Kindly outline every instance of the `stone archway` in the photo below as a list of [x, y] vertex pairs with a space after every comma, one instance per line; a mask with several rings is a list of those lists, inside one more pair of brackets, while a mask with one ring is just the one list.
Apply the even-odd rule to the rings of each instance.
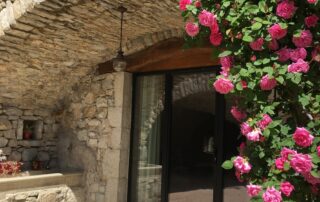
[[[119, 13], [114, 9], [118, 6], [118, 2], [107, 0], [25, 0], [17, 0], [13, 1], [1, 1], [6, 3], [5, 7], [0, 8], [0, 87], [0, 102], [26, 106], [35, 108], [39, 106], [54, 109], [57, 103], [72, 92], [72, 87], [77, 85], [81, 78], [94, 73], [98, 64], [109, 60], [115, 56], [118, 47], [119, 29]], [[130, 54], [148, 47], [161, 40], [181, 36], [183, 23], [174, 0], [153, 2], [149, 4], [139, 1], [125, 0], [121, 2], [129, 9], [125, 19], [125, 38], [128, 42], [125, 48], [126, 53]]]
[[186, 97], [190, 95], [207, 92], [212, 92], [212, 88], [209, 84], [209, 79], [213, 79], [214, 74], [208, 74], [200, 73], [198, 74], [193, 74], [180, 76], [175, 82], [173, 86], [173, 102], [177, 101]]

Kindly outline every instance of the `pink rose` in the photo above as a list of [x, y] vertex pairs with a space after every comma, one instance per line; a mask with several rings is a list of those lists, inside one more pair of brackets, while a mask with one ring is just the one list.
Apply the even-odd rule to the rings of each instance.
[[308, 130], [304, 128], [300, 128], [298, 127], [294, 133], [293, 136], [293, 138], [295, 142], [298, 146], [304, 147], [308, 147], [312, 144], [314, 137], [315, 136], [312, 136]]
[[317, 149], [317, 153], [320, 158], [320, 146], [318, 146]]
[[266, 91], [268, 90], [272, 90], [275, 86], [276, 88], [277, 83], [275, 78], [269, 78], [268, 74], [267, 76], [266, 74], [265, 77], [264, 75], [260, 81], [260, 85], [261, 89]]
[[285, 1], [280, 1], [282, 2], [278, 4], [276, 10], [276, 14], [281, 17], [285, 19], [289, 19], [292, 18], [295, 13], [296, 9], [297, 9], [294, 4], [294, 2], [289, 0], [283, 0]]
[[223, 38], [221, 33], [220, 32], [218, 33], [211, 33], [210, 37], [210, 41], [212, 45], [217, 46], [221, 45]]
[[320, 178], [317, 178], [311, 175], [311, 173], [304, 173], [302, 174], [306, 181], [311, 184], [313, 185], [317, 185], [320, 184]]
[[288, 197], [290, 196], [292, 191], [294, 190], [294, 186], [289, 182], [282, 182], [280, 185], [280, 190], [284, 195]]
[[311, 32], [309, 30], [305, 30], [301, 32], [299, 36], [293, 36], [292, 40], [296, 47], [302, 48], [311, 46], [313, 41], [313, 37]]
[[304, 58], [305, 60], [307, 56], [307, 52], [305, 48], [296, 48], [298, 49], [291, 50], [290, 53], [290, 58], [293, 62], [297, 62], [300, 59], [304, 60]]
[[301, 59], [297, 59], [299, 60], [295, 63], [292, 63], [292, 64], [288, 66], [288, 72], [293, 73], [299, 73], [301, 72], [306, 73], [308, 72], [310, 67], [308, 63]]
[[262, 196], [262, 197], [264, 201], [265, 202], [280, 202], [282, 201], [281, 192], [277, 190], [273, 187], [269, 188], [268, 187], [266, 191]]
[[289, 149], [285, 147], [281, 150], [281, 157], [284, 159], [289, 160], [289, 156], [290, 157], [295, 154], [296, 154], [298, 153], [294, 150]]
[[313, 4], [317, 3], [318, 0], [308, 0], [308, 3]]
[[316, 47], [312, 52], [312, 59], [315, 61], [320, 62], [320, 48], [318, 47]]
[[279, 45], [277, 41], [278, 40], [272, 39], [268, 44], [268, 48], [273, 51], [278, 50], [279, 49]]
[[308, 28], [313, 27], [315, 27], [317, 25], [319, 18], [317, 15], [314, 14], [305, 18], [305, 23]]
[[213, 24], [214, 23], [216, 22], [216, 18], [213, 13], [210, 12], [206, 10], [204, 10], [199, 14], [198, 19], [199, 17], [199, 23], [202, 25], [207, 27], [211, 27]]
[[261, 38], [257, 39], [257, 40], [250, 43], [250, 46], [252, 50], [258, 51], [262, 51], [263, 49], [262, 47], [264, 43], [264, 39], [262, 38]]
[[258, 123], [259, 128], [261, 128], [263, 130], [273, 121], [269, 115], [265, 114], [264, 113], [262, 120], [261, 119]]
[[247, 162], [247, 160], [240, 156], [238, 156], [233, 162], [234, 166], [238, 172], [239, 171], [241, 174], [245, 173], [249, 173], [251, 169], [251, 165]]
[[229, 75], [230, 69], [231, 68], [222, 66], [221, 69], [220, 74], [224, 76], [224, 77], [228, 77]]
[[196, 37], [194, 36], [198, 35], [199, 31], [199, 27], [196, 23], [188, 22], [185, 27], [186, 33], [191, 37]]
[[217, 21], [216, 18], [210, 28], [211, 32], [211, 34], [215, 33], [213, 34], [218, 34], [220, 31], [220, 29]]
[[292, 159], [290, 161], [290, 166], [298, 173], [302, 174], [311, 172], [312, 168], [312, 160], [311, 156], [310, 156], [306, 154], [301, 154], [297, 153], [299, 154], [292, 155]]
[[247, 139], [251, 141], [256, 142], [260, 141], [260, 137], [262, 136], [261, 130], [258, 128], [259, 129], [254, 129], [254, 130], [246, 134]]
[[240, 122], [247, 117], [247, 114], [244, 112], [238, 109], [238, 107], [234, 106], [232, 106], [231, 111], [230, 111], [233, 116], [236, 120]]
[[277, 158], [275, 161], [275, 164], [277, 169], [283, 171], [284, 169], [284, 164], [286, 160], [280, 157], [281, 158]]
[[253, 130], [249, 125], [249, 124], [245, 122], [240, 125], [241, 131], [242, 134], [245, 135], [246, 135]]
[[277, 54], [279, 58], [277, 59], [281, 62], [284, 62], [288, 60], [290, 57], [290, 49], [286, 48], [283, 48], [279, 50], [275, 53]]
[[221, 66], [231, 68], [233, 65], [233, 57], [231, 56], [225, 56], [227, 57], [222, 57], [220, 58], [220, 62]]
[[243, 177], [242, 179], [242, 175], [237, 169], [235, 172], [235, 175], [238, 181], [242, 183], [243, 181], [244, 183]]
[[262, 189], [262, 187], [258, 185], [254, 185], [251, 184], [246, 186], [247, 188], [247, 193], [250, 197], [254, 197], [259, 195], [259, 194]]
[[241, 84], [243, 89], [245, 89], [249, 86], [247, 86], [247, 82], [243, 80], [241, 80]]
[[187, 5], [191, 5], [192, 4], [192, 0], [180, 0], [179, 6], [181, 11], [186, 11], [187, 8], [186, 7]]
[[213, 83], [215, 84], [213, 84], [216, 91], [222, 94], [227, 94], [234, 89], [234, 86], [230, 80], [225, 78], [220, 78]]
[[195, 3], [196, 8], [198, 8], [202, 7], [202, 4], [200, 0], [197, 0]]
[[272, 38], [275, 39], [279, 40], [280, 39], [286, 36], [287, 34], [287, 29], [282, 29], [282, 28], [279, 24], [275, 24], [269, 28], [268, 31]]

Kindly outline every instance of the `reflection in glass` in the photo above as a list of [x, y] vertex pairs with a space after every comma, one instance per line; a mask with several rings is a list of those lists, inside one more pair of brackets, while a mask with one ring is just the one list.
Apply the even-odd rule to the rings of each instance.
[[[226, 116], [224, 134], [224, 160], [228, 160], [234, 156], [238, 155], [237, 146], [238, 148], [241, 142], [245, 141], [244, 136], [240, 135], [239, 123], [233, 118], [230, 112], [231, 108], [233, 104], [231, 99], [226, 99]], [[246, 192], [246, 188], [244, 183], [240, 183], [237, 179], [235, 175], [234, 170], [225, 170], [224, 181], [224, 202], [250, 202], [249, 198]]]
[[162, 112], [164, 107], [165, 83], [164, 76], [142, 76], [137, 78], [136, 93], [136, 97], [134, 109], [135, 109], [135, 114], [133, 142], [132, 176], [131, 187], [131, 198], [132, 202], [157, 202], [161, 201], [161, 177], [162, 167], [160, 159], [160, 148], [161, 126]]
[[170, 158], [169, 202], [213, 202], [214, 164], [214, 131], [215, 115], [214, 111], [215, 101], [215, 93], [212, 88], [208, 83], [209, 79], [214, 76], [209, 73], [200, 73], [196, 74], [181, 74], [173, 76], [173, 92], [172, 115], [171, 151]]

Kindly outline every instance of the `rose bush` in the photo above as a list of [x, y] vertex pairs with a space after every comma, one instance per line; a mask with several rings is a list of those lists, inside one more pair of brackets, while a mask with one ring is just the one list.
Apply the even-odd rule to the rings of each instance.
[[180, 0], [180, 9], [187, 24], [186, 29], [186, 41], [191, 45], [211, 43], [215, 54], [220, 57], [221, 73], [214, 79], [213, 86], [217, 92], [230, 96], [230, 100], [234, 101], [231, 113], [239, 123], [243, 135], [247, 138], [247, 142], [240, 144], [239, 155], [225, 162], [222, 166], [226, 169], [235, 168], [235, 175], [241, 181], [248, 182], [247, 191], [253, 201], [275, 202], [286, 201], [320, 201], [320, 177], [319, 173], [320, 157], [320, 68], [320, 46], [319, 42], [320, 34], [320, 3], [316, 0], [187, 0]]

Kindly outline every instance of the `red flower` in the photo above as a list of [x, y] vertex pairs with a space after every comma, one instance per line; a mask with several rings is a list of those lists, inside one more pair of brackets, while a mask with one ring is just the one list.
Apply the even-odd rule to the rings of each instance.
[[222, 42], [223, 38], [221, 33], [220, 32], [218, 33], [211, 33], [210, 37], [210, 41], [212, 45], [216, 46], [220, 46]]

